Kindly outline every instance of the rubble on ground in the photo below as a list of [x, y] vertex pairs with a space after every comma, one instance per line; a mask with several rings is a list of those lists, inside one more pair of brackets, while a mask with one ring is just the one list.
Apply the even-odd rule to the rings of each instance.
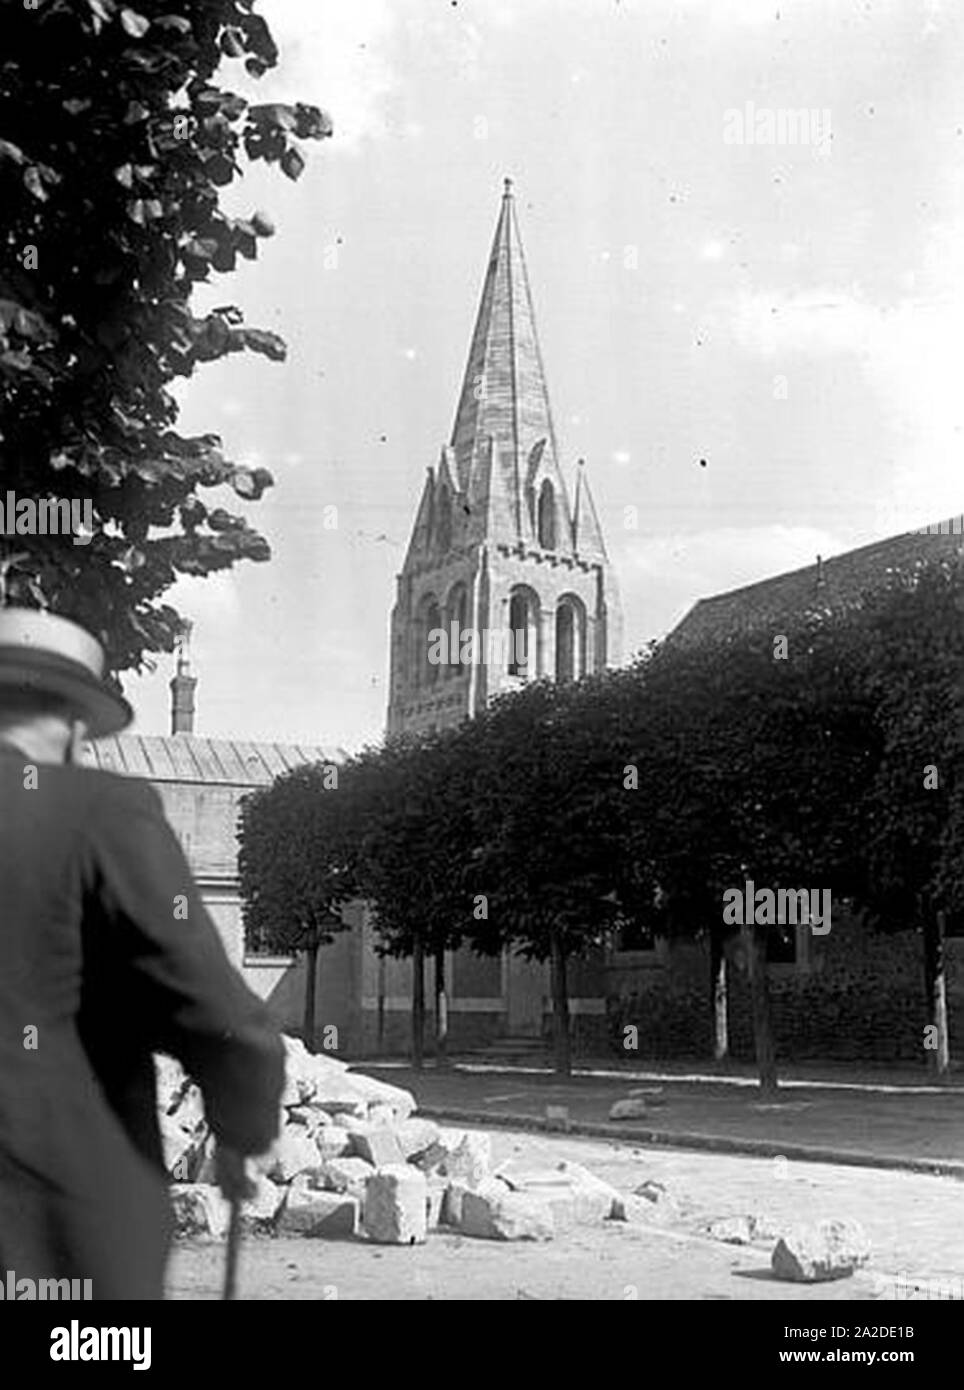
[[[300, 1041], [285, 1036], [286, 1069], [279, 1137], [268, 1153], [246, 1164], [255, 1192], [242, 1205], [241, 1222], [250, 1233], [367, 1240], [379, 1244], [418, 1245], [437, 1228], [488, 1240], [550, 1240], [580, 1225], [647, 1220], [676, 1211], [671, 1198], [659, 1184], [648, 1184], [636, 1194], [622, 1194], [575, 1161], [543, 1165], [522, 1157], [509, 1159], [494, 1170], [491, 1137], [484, 1132], [449, 1128], [414, 1114], [415, 1100], [409, 1091], [359, 1073], [326, 1053], [312, 1054]], [[159, 1120], [178, 1234], [224, 1238], [230, 1210], [215, 1183], [213, 1139], [206, 1125], [200, 1091], [171, 1058], [157, 1057]]]
[[632, 1096], [615, 1102], [609, 1110], [609, 1120], [641, 1119], [646, 1118], [648, 1113], [647, 1100], [642, 1096]]
[[850, 1276], [870, 1259], [870, 1244], [864, 1231], [858, 1222], [848, 1219], [820, 1221], [812, 1225], [798, 1225], [785, 1232], [776, 1243], [771, 1256], [771, 1267], [777, 1278], [798, 1282], [823, 1282]]

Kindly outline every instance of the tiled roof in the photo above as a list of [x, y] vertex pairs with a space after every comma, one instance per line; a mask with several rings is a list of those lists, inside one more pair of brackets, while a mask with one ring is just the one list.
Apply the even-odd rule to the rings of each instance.
[[855, 549], [816, 564], [698, 601], [670, 634], [672, 641], [695, 645], [734, 633], [765, 629], [778, 632], [780, 623], [816, 607], [833, 609], [847, 604], [883, 586], [892, 572], [910, 570], [919, 562], [937, 557], [948, 557], [964, 550], [964, 517], [959, 516], [918, 531], [909, 532]]
[[137, 776], [154, 781], [257, 786], [269, 784], [276, 777], [300, 765], [317, 762], [342, 763], [347, 756], [343, 749], [326, 749], [318, 746], [212, 739], [183, 734], [166, 737], [130, 734], [120, 734], [101, 739], [87, 745], [87, 761], [90, 766], [125, 775]]

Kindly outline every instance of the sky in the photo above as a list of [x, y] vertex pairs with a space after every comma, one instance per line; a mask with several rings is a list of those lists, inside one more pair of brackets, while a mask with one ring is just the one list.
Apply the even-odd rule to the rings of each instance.
[[[198, 291], [197, 311], [234, 301], [252, 324], [283, 333], [290, 351], [283, 366], [243, 354], [203, 367], [179, 392], [182, 430], [219, 432], [231, 457], [270, 469], [277, 483], [258, 503], [238, 504], [271, 543], [274, 559], [172, 589], [173, 602], [193, 620], [199, 735], [314, 743], [353, 750], [382, 738], [387, 705], [389, 613], [423, 482], [450, 433], [504, 178], [511, 175], [564, 471], [584, 457], [623, 600], [625, 657], [674, 625], [694, 601], [962, 511], [964, 259], [964, 8], [947, 0], [512, 0], [258, 0], [282, 50], [279, 68], [257, 84], [227, 60], [218, 80], [255, 99], [311, 101], [330, 112], [335, 137], [307, 145], [308, 169], [297, 183], [256, 165], [224, 200], [233, 214], [267, 210], [278, 229], [254, 262]], [[142, 733], [169, 732], [169, 657], [150, 675], [124, 680]], [[805, 126], [780, 123], [781, 112], [812, 112]]]

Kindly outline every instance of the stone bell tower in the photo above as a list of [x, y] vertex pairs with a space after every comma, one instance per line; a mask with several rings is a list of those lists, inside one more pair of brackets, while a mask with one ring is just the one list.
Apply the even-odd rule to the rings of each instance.
[[428, 470], [392, 613], [388, 734], [451, 725], [480, 710], [494, 695], [534, 678], [574, 679], [618, 661], [622, 621], [618, 593], [581, 459], [572, 492], [562, 473], [510, 180], [506, 181], [452, 434], [435, 467]]

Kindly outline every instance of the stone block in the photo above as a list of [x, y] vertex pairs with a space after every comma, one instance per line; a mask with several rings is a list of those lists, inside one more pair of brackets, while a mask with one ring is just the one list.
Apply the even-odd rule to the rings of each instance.
[[632, 1194], [620, 1194], [613, 1205], [611, 1220], [637, 1224], [659, 1224], [659, 1209], [645, 1198]]
[[647, 1179], [634, 1190], [634, 1194], [657, 1206], [670, 1207], [676, 1207], [680, 1205], [676, 1196], [669, 1190], [665, 1184], [653, 1179]]
[[428, 1230], [437, 1229], [442, 1222], [442, 1211], [446, 1189], [444, 1182], [431, 1178], [426, 1181], [426, 1225]]
[[406, 1163], [406, 1158], [393, 1131], [387, 1128], [373, 1127], [363, 1134], [353, 1130], [349, 1136], [351, 1145], [350, 1153], [364, 1159], [377, 1168], [395, 1166]]
[[217, 1185], [218, 1177], [216, 1158], [217, 1144], [213, 1135], [208, 1135], [198, 1152], [198, 1160], [194, 1171], [191, 1180], [196, 1183]]
[[310, 1137], [328, 1118], [325, 1111], [311, 1104], [300, 1104], [287, 1108], [285, 1123], [286, 1127], [303, 1127]]
[[382, 1102], [369, 1105], [367, 1120], [370, 1125], [378, 1127], [384, 1127], [393, 1126], [396, 1121], [396, 1112], [393, 1106]]
[[596, 1224], [612, 1217], [614, 1206], [620, 1199], [619, 1192], [579, 1163], [563, 1161], [551, 1168], [540, 1169], [528, 1167], [521, 1160], [510, 1160], [499, 1168], [497, 1176], [503, 1179], [514, 1191], [531, 1193], [557, 1203], [556, 1224], [560, 1229], [569, 1224]]
[[[462, 1235], [499, 1240], [549, 1240], [555, 1236], [557, 1215], [552, 1200], [541, 1194], [509, 1191], [495, 1179], [487, 1179], [477, 1188], [467, 1188], [462, 1195], [459, 1228]], [[558, 1208], [566, 1199], [557, 1198], [555, 1204]]]
[[273, 1225], [285, 1200], [285, 1188], [274, 1183], [260, 1173], [252, 1178], [256, 1188], [255, 1194], [242, 1203], [241, 1214], [242, 1224], [254, 1230], [262, 1230]]
[[343, 1156], [324, 1160], [321, 1167], [320, 1180], [325, 1189], [337, 1192], [346, 1192], [360, 1199], [364, 1198], [367, 1181], [374, 1171], [372, 1165], [360, 1157]]
[[771, 1242], [779, 1238], [782, 1232], [782, 1224], [778, 1224], [767, 1217], [755, 1214], [741, 1214], [714, 1219], [708, 1224], [707, 1233], [710, 1237], [731, 1244], [750, 1244], [756, 1242]]
[[641, 1087], [631, 1089], [628, 1094], [631, 1099], [643, 1098], [649, 1107], [660, 1106], [666, 1104], [666, 1099], [662, 1086], [655, 1087]]
[[711, 1222], [708, 1228], [708, 1233], [711, 1238], [730, 1244], [744, 1245], [752, 1243], [754, 1235], [754, 1228], [753, 1219], [748, 1216], [737, 1215], [717, 1219]]
[[464, 1195], [470, 1190], [466, 1184], [459, 1182], [447, 1182], [443, 1190], [439, 1219], [440, 1224], [458, 1228], [461, 1224]]
[[449, 1158], [455, 1153], [465, 1138], [465, 1131], [438, 1127], [436, 1136], [426, 1149], [420, 1151], [415, 1158], [415, 1164], [427, 1173], [437, 1171], [444, 1176], [444, 1166]]
[[646, 1180], [631, 1194], [617, 1194], [612, 1213], [612, 1219], [660, 1226], [670, 1224], [678, 1220], [682, 1213], [676, 1198], [666, 1188], [664, 1184], [653, 1180]]
[[349, 1194], [307, 1189], [299, 1185], [289, 1189], [284, 1206], [279, 1216], [276, 1228], [279, 1234], [326, 1238], [350, 1238], [357, 1233], [360, 1216], [360, 1203], [358, 1198]]
[[220, 1239], [226, 1235], [230, 1211], [229, 1204], [215, 1186], [206, 1184], [171, 1184], [170, 1195], [174, 1214], [175, 1230], [182, 1235], [207, 1235]]
[[191, 1131], [181, 1126], [176, 1118], [162, 1113], [158, 1118], [165, 1168], [168, 1174], [185, 1182], [193, 1181], [204, 1141], [200, 1143]]
[[416, 1108], [415, 1099], [411, 1092], [377, 1079], [351, 1071], [347, 1077], [368, 1107], [382, 1105], [387, 1107], [395, 1120], [406, 1120]]
[[316, 1147], [323, 1160], [348, 1154], [351, 1144], [351, 1137], [348, 1131], [339, 1126], [333, 1125], [320, 1126], [315, 1132], [313, 1138]]
[[346, 1074], [326, 1080], [323, 1093], [319, 1092], [315, 1098], [315, 1104], [332, 1116], [347, 1114], [363, 1120], [367, 1119], [368, 1101], [355, 1084], [354, 1079]]
[[647, 1103], [644, 1098], [636, 1096], [614, 1102], [609, 1111], [609, 1119], [615, 1121], [641, 1119], [647, 1117]]
[[270, 1151], [270, 1161], [264, 1170], [269, 1178], [279, 1182], [288, 1182], [299, 1173], [316, 1171], [321, 1168], [323, 1161], [315, 1142], [308, 1135], [304, 1127], [295, 1125], [285, 1130]]
[[870, 1259], [870, 1244], [862, 1227], [855, 1220], [824, 1220], [812, 1225], [798, 1225], [787, 1230], [776, 1243], [771, 1256], [771, 1267], [777, 1278], [798, 1282], [823, 1282], [850, 1276]]
[[[395, 1125], [394, 1132], [406, 1161], [417, 1160], [430, 1151], [437, 1143], [440, 1132], [439, 1126], [433, 1121], [416, 1117], [412, 1117]], [[442, 1155], [446, 1152], [443, 1148]]]
[[465, 1133], [457, 1147], [445, 1159], [439, 1170], [450, 1180], [463, 1182], [475, 1188], [489, 1175], [491, 1163], [491, 1138], [486, 1132], [470, 1131]]
[[153, 1058], [155, 1070], [156, 1093], [158, 1108], [161, 1114], [173, 1113], [184, 1089], [189, 1084], [187, 1076], [179, 1062], [166, 1054], [156, 1053]]
[[363, 1229], [368, 1238], [375, 1243], [409, 1245], [424, 1242], [426, 1238], [428, 1193], [425, 1175], [411, 1165], [402, 1164], [375, 1171], [368, 1179], [365, 1190], [363, 1212]]

